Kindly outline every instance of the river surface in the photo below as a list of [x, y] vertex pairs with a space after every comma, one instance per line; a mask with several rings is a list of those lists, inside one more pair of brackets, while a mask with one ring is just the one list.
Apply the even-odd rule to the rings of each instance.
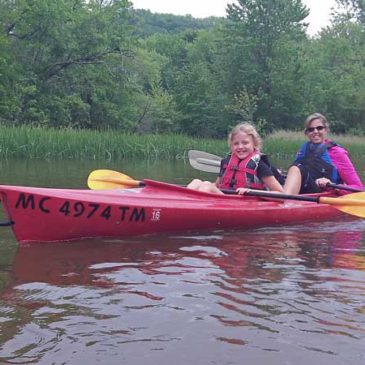
[[[89, 365], [136, 365], [187, 364], [211, 365], [268, 364], [272, 365], [303, 364], [359, 365], [365, 363], [365, 220], [349, 218], [339, 221], [260, 229], [243, 232], [205, 233], [201, 235], [181, 234], [117, 240], [90, 240], [68, 243], [33, 245], [21, 248], [17, 245], [10, 228], [0, 227], [0, 364]], [[212, 175], [200, 173], [191, 169], [187, 162], [126, 161], [122, 162], [28, 161], [13, 160], [0, 162], [1, 182], [5, 184], [76, 188], [86, 188], [88, 172], [100, 168], [108, 168], [122, 172], [136, 179], [152, 178], [184, 184], [196, 176], [213, 179]], [[365, 166], [357, 164], [364, 180]], [[5, 219], [0, 212], [0, 221]]]

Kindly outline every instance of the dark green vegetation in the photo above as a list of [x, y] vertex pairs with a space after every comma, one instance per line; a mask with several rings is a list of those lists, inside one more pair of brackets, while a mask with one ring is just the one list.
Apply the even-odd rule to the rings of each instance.
[[334, 16], [332, 25], [314, 38], [309, 38], [305, 33], [308, 10], [300, 0], [238, 0], [237, 5], [227, 8], [227, 18], [209, 18], [204, 20], [172, 15], [152, 14], [148, 11], [135, 11], [127, 0], [0, 0], [0, 124], [12, 126], [45, 126], [60, 129], [116, 130], [132, 134], [165, 133], [207, 137], [223, 137], [237, 120], [253, 120], [264, 134], [280, 129], [293, 130], [301, 129], [304, 118], [313, 111], [322, 112], [330, 118], [333, 132], [365, 134], [365, 13], [363, 0], [336, 0], [345, 10]]

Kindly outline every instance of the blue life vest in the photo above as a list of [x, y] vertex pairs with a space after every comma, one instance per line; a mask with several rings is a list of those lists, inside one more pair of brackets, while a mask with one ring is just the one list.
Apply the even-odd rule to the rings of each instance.
[[323, 143], [317, 144], [310, 142], [305, 142], [301, 147], [297, 154], [294, 164], [296, 165], [300, 164], [305, 166], [311, 176], [315, 180], [324, 177], [330, 179], [333, 183], [338, 183], [340, 180], [338, 172], [329, 155], [328, 150], [329, 146]]

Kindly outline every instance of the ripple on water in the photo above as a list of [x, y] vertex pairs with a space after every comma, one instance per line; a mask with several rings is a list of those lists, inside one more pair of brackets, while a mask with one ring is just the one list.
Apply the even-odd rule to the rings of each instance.
[[362, 223], [340, 222], [281, 228], [267, 229], [200, 236], [158, 237], [110, 242], [91, 241], [65, 245], [45, 245], [18, 249], [0, 297], [0, 360], [19, 363], [30, 362], [41, 364], [78, 364], [86, 361], [90, 364], [147, 364], [173, 363], [179, 365], [190, 363], [209, 364], [242, 364], [243, 358], [247, 363], [294, 364], [298, 365], [310, 362], [338, 364], [359, 364], [364, 362], [365, 326], [365, 272], [364, 259], [365, 248]]

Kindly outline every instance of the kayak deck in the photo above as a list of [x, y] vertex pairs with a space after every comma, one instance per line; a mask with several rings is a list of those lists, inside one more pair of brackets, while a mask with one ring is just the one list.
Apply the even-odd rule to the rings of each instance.
[[249, 229], [267, 226], [295, 224], [311, 220], [322, 221], [345, 215], [329, 205], [309, 202], [286, 200], [263, 200], [258, 198], [235, 195], [220, 195], [204, 193], [157, 181], [145, 180], [146, 187], [133, 189], [97, 190], [57, 189], [0, 185], [1, 200], [9, 220], [13, 222], [12, 229], [17, 240], [21, 244], [32, 242], [70, 241], [86, 238], [113, 238], [162, 233], [233, 229]]

